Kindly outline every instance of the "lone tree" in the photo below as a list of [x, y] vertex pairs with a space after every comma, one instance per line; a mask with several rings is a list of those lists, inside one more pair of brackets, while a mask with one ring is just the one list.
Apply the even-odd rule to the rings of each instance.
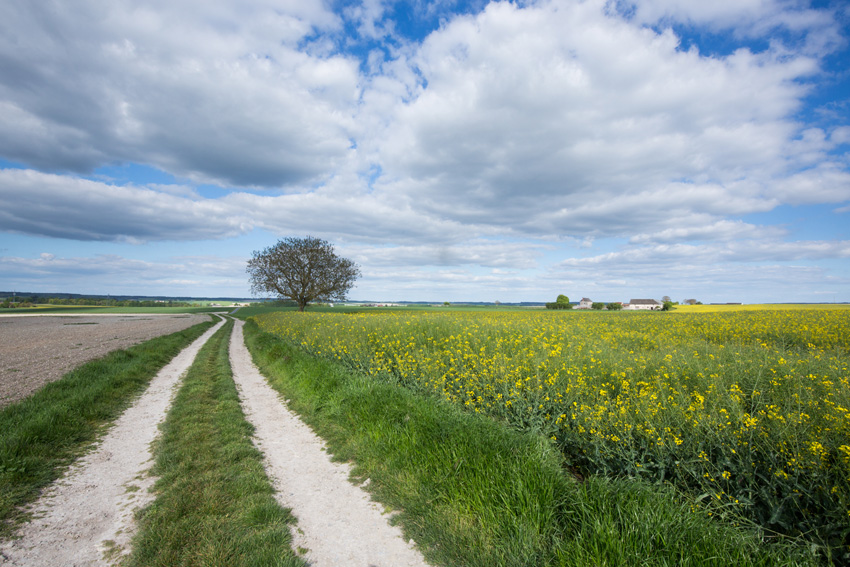
[[246, 270], [249, 275], [252, 292], [256, 294], [271, 293], [283, 298], [289, 298], [297, 303], [300, 312], [312, 301], [342, 301], [360, 275], [359, 266], [350, 260], [337, 256], [332, 245], [324, 240], [308, 236], [304, 238], [285, 238], [274, 245], [261, 251], [254, 251], [253, 256], [248, 262]]

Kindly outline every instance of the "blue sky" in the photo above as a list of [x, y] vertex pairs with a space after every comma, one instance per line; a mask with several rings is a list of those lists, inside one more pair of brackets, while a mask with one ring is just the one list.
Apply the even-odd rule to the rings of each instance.
[[615, 0], [490, 2], [373, 0], [329, 2], [294, 0], [44, 1], [10, 0], [0, 4], [0, 290], [78, 293], [248, 297], [245, 263], [251, 254], [287, 236], [321, 236], [361, 266], [363, 276], [350, 294], [351, 299], [450, 301], [551, 301], [559, 294], [613, 302], [645, 297], [712, 302], [850, 302], [850, 10], [845, 2], [784, 0], [642, 1]]

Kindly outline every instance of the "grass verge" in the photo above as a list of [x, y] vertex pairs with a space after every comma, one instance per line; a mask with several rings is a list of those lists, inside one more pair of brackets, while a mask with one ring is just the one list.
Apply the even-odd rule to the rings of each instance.
[[666, 486], [592, 476], [579, 482], [565, 471], [558, 453], [542, 436], [517, 432], [494, 420], [465, 412], [448, 404], [308, 356], [273, 335], [263, 333], [249, 320], [244, 330], [255, 361], [276, 389], [290, 399], [290, 406], [324, 438], [336, 459], [352, 461], [357, 479], [370, 478], [369, 489], [377, 500], [401, 512], [396, 518], [408, 537], [415, 539], [430, 562], [443, 565], [492, 566], [556, 565], [560, 566], [613, 565], [665, 566], [670, 565], [809, 565], [814, 561], [801, 550], [783, 545], [764, 546], [757, 536], [708, 517]]
[[163, 366], [214, 323], [207, 322], [121, 350], [114, 351], [101, 358], [84, 364], [68, 373], [61, 379], [47, 385], [26, 399], [0, 410], [0, 539], [11, 536], [16, 526], [28, 516], [22, 507], [34, 500], [45, 486], [59, 477], [68, 465], [90, 447], [108, 425], [124, 411]]
[[230, 368], [228, 346], [233, 323], [231, 319], [202, 349], [186, 376], [163, 426], [162, 436], [156, 446], [156, 463], [152, 473], [160, 477], [155, 484], [156, 500], [139, 514], [139, 532], [135, 537], [128, 565], [135, 566], [299, 566], [306, 565], [292, 550], [289, 523], [294, 521], [288, 511], [280, 507], [273, 497], [273, 490], [262, 467], [261, 455], [251, 442], [253, 427], [245, 421]]

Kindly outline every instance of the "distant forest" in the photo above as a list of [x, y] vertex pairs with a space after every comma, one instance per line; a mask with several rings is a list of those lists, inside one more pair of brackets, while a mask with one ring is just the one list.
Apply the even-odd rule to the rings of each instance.
[[209, 298], [189, 297], [181, 296], [177, 297], [161, 296], [104, 295], [79, 294], [60, 292], [26, 292], [0, 291], [0, 308], [25, 307], [40, 304], [80, 306], [129, 307], [162, 307], [169, 306], [178, 307], [195, 306], [197, 302], [216, 301], [245, 302], [245, 298], [215, 297]]
[[27, 296], [13, 294], [6, 296], [0, 304], [0, 308], [11, 308], [28, 307], [38, 304], [82, 306], [127, 307], [184, 307], [193, 306], [190, 302], [167, 299], [158, 300], [148, 299], [143, 300], [133, 299], [87, 297], [51, 297], [36, 295]]

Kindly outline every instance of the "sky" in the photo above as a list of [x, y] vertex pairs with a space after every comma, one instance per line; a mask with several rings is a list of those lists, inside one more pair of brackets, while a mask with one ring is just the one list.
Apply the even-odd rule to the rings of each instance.
[[337, 253], [358, 263], [363, 274], [348, 296], [353, 300], [552, 302], [559, 295], [603, 301], [669, 297], [710, 302], [850, 302], [850, 5], [843, 1], [761, 0], [567, 0], [553, 1], [417, 0], [4, 0], [0, 5], [0, 291], [249, 298], [246, 260], [285, 237], [314, 236], [332, 242]]

